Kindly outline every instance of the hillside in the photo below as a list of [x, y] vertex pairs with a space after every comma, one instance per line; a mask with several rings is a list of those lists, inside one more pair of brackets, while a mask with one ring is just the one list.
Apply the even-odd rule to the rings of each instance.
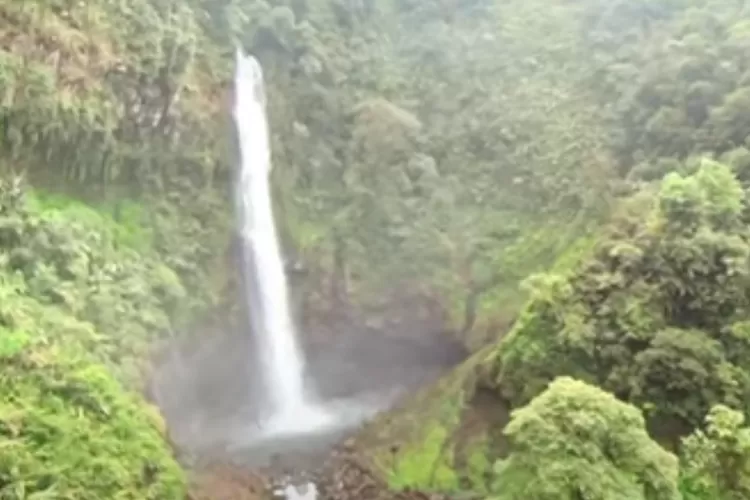
[[0, 387], [0, 497], [11, 499], [42, 498], [185, 498], [187, 480], [166, 439], [167, 432], [157, 410], [146, 403], [139, 391], [148, 375], [148, 356], [164, 340], [203, 316], [219, 303], [226, 283], [225, 254], [230, 232], [226, 179], [219, 181], [218, 165], [226, 164], [216, 142], [214, 131], [221, 105], [218, 82], [209, 80], [192, 48], [203, 33], [192, 9], [158, 8], [150, 2], [32, 2], [0, 1], [0, 73], [2, 132], [0, 163], [2, 167], [0, 278], [3, 284]]
[[148, 375], [148, 357], [167, 342], [202, 343], [197, 325], [236, 311], [232, 233], [233, 130], [229, 118], [232, 55], [237, 42], [259, 57], [267, 80], [278, 219], [287, 255], [305, 270], [298, 289], [304, 322], [352, 310], [364, 318], [423, 302], [474, 355], [439, 383], [368, 426], [355, 442], [376, 473], [395, 490], [413, 487], [497, 499], [746, 499], [750, 493], [748, 336], [749, 256], [747, 190], [750, 177], [750, 62], [750, 5], [732, 0], [543, 0], [238, 0], [134, 1], [0, 0], [0, 290], [4, 291], [0, 312], [0, 498], [185, 498], [187, 478], [175, 460], [158, 412], [138, 393]]

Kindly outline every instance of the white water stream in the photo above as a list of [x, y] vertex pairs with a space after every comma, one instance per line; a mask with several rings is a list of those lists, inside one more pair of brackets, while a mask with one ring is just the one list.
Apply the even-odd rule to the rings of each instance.
[[271, 156], [264, 84], [261, 66], [253, 56], [243, 54], [238, 48], [236, 63], [234, 117], [237, 128], [241, 161], [238, 188], [238, 207], [241, 234], [245, 253], [246, 280], [248, 303], [254, 334], [258, 336], [266, 391], [271, 406], [268, 417], [261, 425], [263, 435], [293, 434], [317, 431], [333, 423], [330, 415], [316, 405], [313, 396], [305, 391], [303, 358], [299, 349], [288, 300], [287, 282], [273, 215], [269, 176], [271, 169]]

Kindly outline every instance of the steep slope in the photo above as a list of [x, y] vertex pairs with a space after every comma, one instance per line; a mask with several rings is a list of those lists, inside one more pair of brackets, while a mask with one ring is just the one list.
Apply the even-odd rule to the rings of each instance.
[[[50, 466], [34, 437], [19, 438], [18, 410], [57, 408], [58, 400], [39, 388], [76, 386], [82, 377], [84, 389], [67, 394], [61, 415], [81, 418], [101, 434], [103, 453], [122, 424], [167, 472], [152, 483], [136, 478], [139, 459], [129, 447], [121, 483], [91, 486], [92, 476], [80, 477], [76, 486], [106, 497], [116, 490], [179, 497], [182, 482], [155, 428], [129, 418], [149, 411], [121, 387], [139, 378], [143, 358], [158, 340], [217, 303], [229, 286], [225, 260], [230, 233], [231, 130], [225, 117], [232, 46], [238, 40], [262, 60], [268, 82], [275, 166], [273, 174], [288, 253], [307, 270], [301, 292], [307, 317], [353, 308], [388, 308], [386, 297], [418, 296], [438, 306], [453, 334], [476, 352], [465, 365], [401, 411], [375, 422], [360, 440], [393, 487], [490, 490], [491, 465], [506, 446], [501, 431], [510, 410], [533, 400], [555, 376], [573, 374], [615, 392], [617, 396], [694, 428], [715, 403], [743, 406], [745, 369], [738, 357], [744, 337], [744, 292], [745, 198], [730, 175], [698, 174], [696, 155], [714, 156], [733, 169], [741, 184], [748, 182], [748, 9], [746, 3], [727, 0], [444, 1], [222, 0], [91, 2], [0, 0], [0, 124], [0, 163], [5, 173], [20, 172], [39, 190], [63, 192], [67, 196], [19, 202], [8, 187], [1, 262], [10, 304], [18, 305], [0, 349], [19, 371], [1, 385], [16, 397], [4, 408], [6, 449], [25, 445], [31, 469]], [[660, 363], [694, 354], [709, 392], [679, 399], [664, 395], [674, 380], [661, 377]], [[600, 228], [621, 201], [641, 189], [636, 208], [615, 238]], [[552, 288], [520, 288], [523, 278], [551, 267], [563, 275]], [[29, 472], [0, 487], [48, 489], [52, 483]], [[678, 237], [664, 228], [697, 213], [700, 232]], [[674, 285], [705, 308], [660, 295]], [[701, 262], [696, 248], [736, 259], [729, 262]], [[99, 420], [102, 400], [118, 408], [114, 420]], [[682, 175], [665, 180], [658, 198], [651, 184], [673, 170]], [[729, 217], [714, 221], [715, 208], [730, 200]], [[661, 288], [641, 276], [649, 269], [662, 278]], [[96, 211], [80, 208], [69, 197], [84, 198]], [[686, 276], [665, 273], [670, 265], [684, 266]], [[49, 369], [48, 378], [18, 367]], [[709, 291], [729, 283], [728, 297]], [[606, 361], [597, 357], [600, 344], [608, 345]], [[511, 323], [513, 333], [496, 343]], [[622, 366], [643, 370], [623, 375]], [[721, 203], [710, 198], [719, 187]]]
[[37, 496], [87, 498], [183, 498], [186, 482], [164, 439], [165, 431], [158, 413], [127, 387], [136, 387], [151, 341], [170, 326], [169, 314], [186, 295], [178, 276], [161, 262], [137, 224], [139, 212], [133, 212], [129, 221], [120, 224], [100, 213], [70, 200], [26, 196], [15, 183], [4, 181], [0, 184], [0, 278], [2, 293], [0, 352], [2, 367], [0, 374], [0, 491], [5, 498], [19, 499]]
[[[520, 103], [534, 103], [546, 96], [563, 108], [571, 91], [547, 94], [538, 88], [562, 78], [587, 96], [586, 116], [599, 118], [600, 149], [584, 146], [587, 152], [600, 151], [594, 162], [603, 164], [603, 181], [610, 186], [615, 223], [587, 233], [581, 230], [554, 251], [557, 261], [549, 275], [530, 281], [532, 294], [506, 339], [478, 354], [431, 392], [366, 429], [360, 438], [376, 469], [396, 487], [488, 491], [494, 461], [510, 451], [503, 432], [508, 412], [531, 401], [558, 375], [572, 375], [605, 388], [645, 410], [653, 433], [669, 445], [701, 425], [710, 408], [720, 402], [745, 412], [746, 369], [742, 360], [745, 280], [747, 269], [743, 189], [733, 176], [746, 183], [745, 127], [739, 118], [728, 118], [741, 104], [746, 63], [738, 54], [749, 13], [745, 5], [732, 2], [591, 2], [538, 6], [508, 2], [505, 23], [492, 32], [497, 36], [525, 11], [537, 12], [533, 22], [514, 34], [525, 49], [535, 44], [522, 38], [538, 25], [537, 41], [559, 57], [526, 77], [524, 91], [537, 90]], [[536, 135], [559, 154], [578, 147], [576, 140], [553, 142], [566, 135], [553, 129], [550, 135]], [[707, 166], [698, 172], [702, 156], [720, 158], [732, 168]], [[702, 226], [701, 213], [717, 213], [714, 230]], [[569, 172], [587, 194], [593, 186], [580, 177], [585, 169]], [[693, 219], [695, 233], [668, 229]], [[484, 313], [490, 318], [504, 309], [490, 303]], [[542, 165], [557, 166], [555, 154], [542, 156]], [[657, 198], [653, 184], [669, 171]], [[544, 214], [544, 198], [529, 196]], [[694, 387], [685, 384], [699, 375], [703, 381]], [[720, 290], [736, 294], [737, 301], [721, 295]], [[483, 425], [476, 424], [476, 414], [486, 415]], [[547, 66], [558, 69], [552, 76], [541, 69]], [[498, 251], [506, 257], [513, 246]], [[651, 272], [637, 265], [649, 263]]]
[[184, 5], [146, 2], [76, 2], [3, 0], [0, 4], [0, 164], [3, 174], [0, 192], [0, 280], [3, 284], [0, 387], [0, 496], [7, 498], [185, 498], [185, 475], [174, 459], [158, 411], [146, 404], [138, 392], [146, 372], [148, 355], [161, 339], [200, 317], [217, 300], [227, 272], [216, 268], [224, 261], [229, 219], [222, 183], [214, 187], [222, 163], [215, 125], [220, 107], [219, 82], [204, 65], [208, 59], [193, 50], [206, 36], [197, 23], [197, 12]]

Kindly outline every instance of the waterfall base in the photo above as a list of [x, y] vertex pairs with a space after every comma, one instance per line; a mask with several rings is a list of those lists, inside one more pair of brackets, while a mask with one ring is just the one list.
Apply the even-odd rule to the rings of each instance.
[[260, 427], [264, 435], [271, 437], [285, 436], [286, 435], [290, 436], [313, 433], [324, 432], [329, 428], [336, 426], [337, 420], [334, 415], [323, 407], [303, 402], [300, 404], [283, 409], [282, 412], [273, 415], [267, 420], [261, 423]]
[[155, 361], [150, 380], [150, 397], [159, 406], [168, 424], [170, 436], [177, 448], [180, 459], [190, 467], [202, 467], [208, 464], [225, 463], [278, 470], [305, 470], [316, 467], [335, 444], [354, 434], [359, 426], [379, 412], [392, 408], [405, 393], [416, 391], [429, 384], [465, 358], [466, 354], [462, 347], [440, 332], [435, 324], [415, 317], [415, 307], [410, 305], [404, 313], [409, 320], [381, 330], [365, 326], [365, 318], [343, 318], [307, 328], [303, 349], [308, 368], [307, 381], [314, 381], [317, 399], [301, 410], [286, 412], [281, 416], [265, 413], [260, 404], [266, 389], [256, 366], [247, 362], [247, 352], [252, 350], [252, 339], [240, 328], [217, 328], [175, 343], [163, 351]]
[[[327, 401], [325, 405], [310, 406], [273, 417], [267, 421], [251, 428], [244, 426], [231, 431], [231, 438], [225, 449], [227, 456], [243, 457], [239, 460], [244, 464], [269, 466], [275, 457], [291, 452], [304, 462], [308, 460], [306, 450], [313, 452], [324, 449], [333, 444], [378, 412], [391, 406], [396, 399], [402, 394], [402, 390], [390, 390], [366, 394], [356, 398], [344, 398]], [[294, 460], [286, 464], [292, 465]]]

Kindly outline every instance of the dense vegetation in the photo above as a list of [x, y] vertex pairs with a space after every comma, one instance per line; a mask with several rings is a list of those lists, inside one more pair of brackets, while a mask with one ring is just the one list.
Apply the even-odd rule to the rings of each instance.
[[149, 345], [156, 334], [170, 328], [169, 314], [187, 294], [176, 274], [157, 259], [138, 223], [141, 212], [133, 211], [129, 220], [120, 224], [100, 213], [66, 199], [27, 195], [15, 181], [4, 181], [0, 186], [0, 240], [3, 251], [0, 266], [0, 318], [2, 370], [0, 374], [0, 498], [12, 499], [41, 498], [74, 498], [87, 499], [116, 498], [144, 499], [179, 498], [185, 493], [184, 477], [164, 442], [164, 432], [158, 412], [148, 407], [137, 394], [125, 389], [123, 383], [135, 389]]
[[[4, 169], [0, 195], [0, 498], [181, 498], [185, 487], [154, 412], [136, 394], [146, 357], [159, 341], [217, 305], [228, 275], [225, 260], [230, 235], [231, 133], [226, 114], [233, 45], [239, 41], [260, 58], [267, 77], [279, 219], [287, 248], [306, 265], [306, 310], [366, 307], [397, 293], [421, 295], [440, 304], [457, 336], [473, 349], [487, 346], [459, 372], [473, 391], [476, 377], [513, 411], [510, 423], [483, 436], [482, 446], [453, 454], [451, 434], [461, 423], [461, 408], [450, 408], [451, 428], [433, 422], [387, 473], [394, 487], [472, 488], [497, 499], [538, 498], [736, 500], [750, 497], [750, 434], [744, 420], [750, 412], [750, 212], [747, 191], [750, 180], [750, 3], [733, 0], [442, 1], [265, 0], [108, 1], [0, 0], [0, 165]], [[499, 342], [498, 335], [512, 322], [514, 328]], [[467, 463], [460, 471], [445, 456]], [[436, 456], [428, 471], [421, 459]]]
[[222, 164], [222, 156], [207, 154], [203, 138], [211, 143], [218, 98], [192, 87], [181, 92], [192, 57], [190, 47], [198, 30], [192, 11], [150, 2], [32, 2], [7, 0], [0, 3], [0, 119], [2, 134], [0, 141], [0, 294], [0, 498], [153, 499], [184, 498], [186, 486], [183, 472], [174, 460], [160, 416], [139, 394], [148, 355], [162, 336], [174, 334], [216, 302], [224, 279], [217, 267], [229, 237], [224, 185], [209, 189], [214, 175], [209, 167]]
[[646, 431], [643, 418], [638, 409], [616, 400], [612, 395], [573, 379], [562, 377], [554, 381], [547, 390], [526, 407], [517, 411], [505, 431], [511, 441], [514, 452], [496, 465], [498, 499], [514, 499], [524, 496], [541, 499], [612, 498], [633, 499], [679, 499], [677, 460], [651, 440]]
[[640, 214], [623, 216], [598, 242], [593, 254], [565, 277], [548, 276], [537, 278], [537, 287], [513, 330], [498, 351], [498, 386], [513, 402], [524, 402], [538, 393], [554, 377], [561, 374], [576, 375], [644, 408], [651, 417], [676, 421], [695, 428], [714, 404], [723, 403], [747, 412], [750, 393], [750, 366], [746, 355], [750, 342], [747, 332], [750, 249], [743, 213], [746, 203], [744, 192], [727, 167], [707, 161], [695, 174], [685, 177], [672, 172], [663, 181], [655, 202], [642, 194], [638, 200]]
[[[493, 200], [480, 199], [479, 205], [490, 214], [503, 214], [496, 228], [522, 228], [504, 241], [484, 241], [477, 265], [494, 252], [501, 257], [473, 270], [487, 283], [477, 316], [489, 324], [507, 305], [507, 278], [530, 274], [529, 263], [541, 264], [523, 243], [532, 241], [534, 216], [541, 213], [556, 228], [530, 248], [543, 249], [557, 238], [562, 243], [550, 246], [556, 261], [550, 272], [528, 279], [528, 299], [508, 336], [479, 361], [489, 374], [487, 383], [511, 408], [519, 408], [502, 437], [492, 430], [482, 435], [489, 460], [477, 461], [455, 454], [467, 445], [459, 409], [471, 406], [470, 394], [447, 395], [459, 408], [421, 433], [396, 462], [405, 465], [420, 456], [435, 470], [450, 470], [467, 480], [442, 481], [451, 474], [424, 476], [398, 465], [393, 470], [393, 484], [456, 489], [467, 483], [480, 492], [488, 487], [499, 498], [562, 498], [570, 485], [570, 498], [676, 498], [677, 481], [672, 473], [670, 493], [649, 491], [648, 482], [632, 472], [638, 461], [618, 458], [613, 436], [588, 435], [576, 452], [566, 433], [576, 431], [538, 408], [550, 404], [561, 412], [587, 405], [586, 390], [569, 390], [561, 401], [551, 397], [557, 376], [571, 376], [609, 392], [643, 412], [651, 437], [680, 456], [679, 494], [686, 498], [744, 498], [748, 471], [742, 415], [747, 414], [750, 367], [746, 362], [748, 301], [747, 178], [748, 155], [742, 97], [747, 91], [747, 64], [741, 55], [747, 46], [748, 6], [743, 2], [705, 1], [647, 2], [589, 2], [484, 6], [484, 16], [473, 19], [473, 34], [487, 26], [496, 41], [512, 33], [517, 44], [503, 43], [500, 58], [511, 52], [516, 63], [502, 62], [491, 71], [499, 81], [490, 86], [517, 100], [511, 102], [483, 100], [483, 112], [498, 118], [482, 120], [481, 132], [468, 134], [466, 151], [482, 151], [478, 135], [493, 132], [495, 148], [518, 122], [529, 136], [515, 135], [508, 151], [489, 154], [496, 175], [508, 174], [517, 164], [530, 169], [502, 183], [471, 176], [494, 191]], [[524, 120], [547, 95], [552, 102], [538, 117], [547, 128], [536, 128]], [[452, 64], [461, 75], [483, 75], [467, 68], [474, 53], [466, 50]], [[492, 206], [517, 196], [537, 206], [513, 205], [511, 217]], [[595, 473], [582, 478], [569, 455], [581, 456]], [[603, 403], [598, 418], [611, 431], [621, 424], [605, 420], [610, 408]], [[512, 71], [524, 80], [513, 89], [502, 88]], [[494, 236], [493, 229], [467, 223], [466, 230]], [[458, 171], [474, 167], [479, 161], [467, 153]], [[501, 161], [521, 152], [529, 156], [506, 165]], [[487, 465], [508, 453], [494, 473]], [[604, 212], [612, 221], [592, 228]], [[579, 122], [567, 103], [583, 111]], [[547, 478], [532, 487], [528, 476]], [[556, 451], [557, 438], [565, 441], [564, 451]], [[644, 454], [656, 444], [641, 443]], [[568, 229], [577, 239], [560, 238]], [[486, 118], [478, 109], [470, 109], [471, 115]], [[571, 175], [572, 184], [554, 175]], [[558, 115], [564, 126], [552, 128]], [[517, 99], [525, 91], [533, 98]]]

